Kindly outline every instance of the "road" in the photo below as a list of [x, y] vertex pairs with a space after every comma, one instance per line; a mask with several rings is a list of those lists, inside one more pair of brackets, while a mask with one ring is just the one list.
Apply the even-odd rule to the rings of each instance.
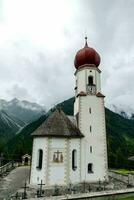
[[28, 166], [21, 166], [16, 168], [8, 174], [5, 178], [1, 179], [0, 180], [0, 200], [4, 200], [2, 199], [12, 197], [10, 196], [16, 192], [16, 191], [24, 186], [25, 181], [28, 181], [29, 177], [29, 173], [30, 169]]

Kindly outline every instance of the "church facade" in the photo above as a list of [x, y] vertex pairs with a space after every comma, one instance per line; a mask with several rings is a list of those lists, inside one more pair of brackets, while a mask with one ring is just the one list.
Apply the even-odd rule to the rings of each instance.
[[70, 183], [78, 184], [84, 181], [89, 183], [93, 182], [104, 181], [108, 179], [107, 153], [106, 134], [105, 119], [104, 96], [101, 91], [101, 72], [98, 67], [100, 63], [100, 55], [92, 48], [88, 47], [87, 39], [86, 37], [85, 48], [79, 50], [76, 55], [74, 64], [76, 69], [75, 76], [75, 93], [74, 116], [66, 116], [64, 112], [60, 109], [56, 109], [46, 120], [33, 134], [33, 144], [32, 159], [30, 180], [30, 184], [34, 185], [38, 184], [42, 181], [46, 186], [61, 185], [66, 185]]

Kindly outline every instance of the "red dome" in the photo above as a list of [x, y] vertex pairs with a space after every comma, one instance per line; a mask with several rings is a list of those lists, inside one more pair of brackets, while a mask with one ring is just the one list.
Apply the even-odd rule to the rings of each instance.
[[84, 48], [79, 50], [76, 55], [75, 57], [74, 64], [76, 69], [77, 69], [81, 66], [87, 64], [93, 64], [97, 67], [99, 66], [100, 62], [100, 57], [98, 53], [92, 48], [88, 47], [87, 41], [87, 37], [85, 37], [86, 43], [85, 42], [85, 46]]

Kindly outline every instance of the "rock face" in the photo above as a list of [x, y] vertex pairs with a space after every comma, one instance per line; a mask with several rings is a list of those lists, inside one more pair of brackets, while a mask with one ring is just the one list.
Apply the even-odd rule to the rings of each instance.
[[11, 116], [13, 116], [19, 119], [25, 123], [30, 123], [30, 122], [35, 120], [45, 113], [45, 109], [41, 106], [35, 103], [33, 103], [26, 101], [21, 101], [15, 98], [16, 99], [14, 99], [10, 101], [2, 100], [1, 98], [0, 103], [0, 111], [1, 109], [3, 110]]
[[26, 124], [20, 120], [16, 118], [12, 117], [4, 111], [2, 109], [0, 112], [0, 152], [4, 152], [4, 150], [7, 146], [7, 142], [14, 137], [19, 130]]
[[18, 120], [16, 118], [16, 120], [7, 114], [5, 111], [1, 110], [0, 113], [0, 136], [3, 137], [1, 136], [8, 138], [8, 137], [11, 138], [21, 127], [22, 129], [22, 125], [24, 125], [24, 123], [20, 121], [20, 123], [15, 122]]

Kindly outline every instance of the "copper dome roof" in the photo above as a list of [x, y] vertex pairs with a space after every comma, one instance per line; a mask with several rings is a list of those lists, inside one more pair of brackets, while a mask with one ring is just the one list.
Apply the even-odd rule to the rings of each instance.
[[85, 47], [79, 50], [76, 55], [75, 57], [74, 64], [76, 69], [77, 69], [81, 66], [87, 64], [93, 64], [97, 67], [99, 66], [100, 62], [100, 57], [98, 53], [92, 48], [88, 47], [87, 41], [87, 37], [85, 37]]

